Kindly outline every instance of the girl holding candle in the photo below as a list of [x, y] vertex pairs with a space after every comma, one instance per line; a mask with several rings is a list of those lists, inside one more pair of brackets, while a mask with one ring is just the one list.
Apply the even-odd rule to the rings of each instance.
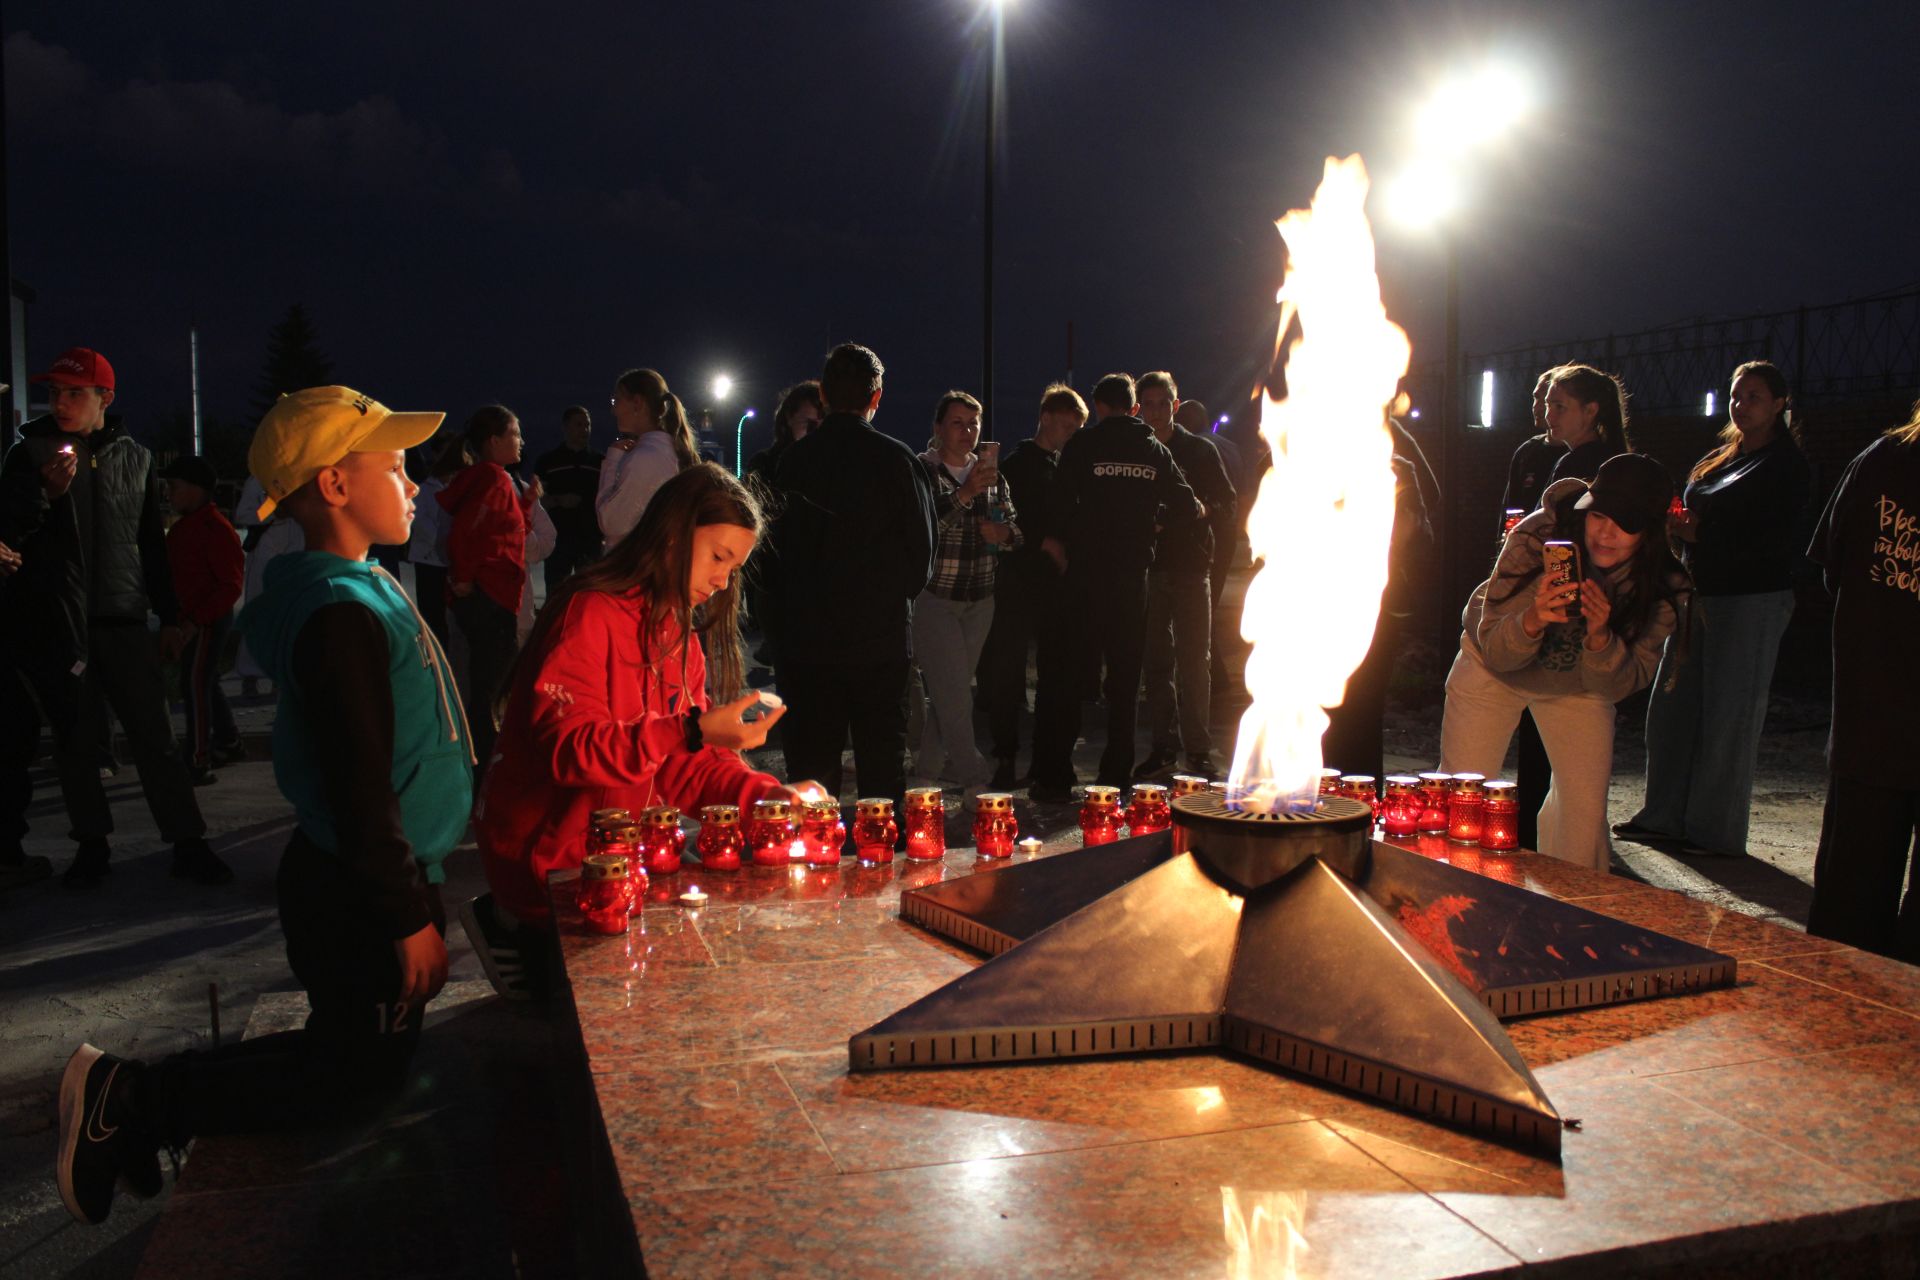
[[[1661, 650], [1690, 594], [1689, 581], [1661, 533], [1673, 483], [1659, 463], [1643, 455], [1626, 454], [1607, 460], [1592, 483], [1569, 477], [1548, 487], [1541, 507], [1509, 533], [1492, 576], [1475, 589], [1464, 611], [1461, 648], [1449, 676], [1442, 732], [1442, 770], [1497, 775], [1522, 710], [1531, 711], [1552, 762], [1554, 780], [1539, 816], [1540, 852], [1603, 871], [1610, 865], [1605, 808], [1612, 755], [1615, 703], [1650, 682]], [[1565, 585], [1552, 585], [1543, 574], [1543, 545], [1551, 539], [1575, 542], [1586, 572]]]
[[1645, 800], [1638, 814], [1614, 830], [1624, 838], [1653, 843], [1676, 842], [1691, 854], [1743, 855], [1746, 851], [1752, 781], [1778, 647], [1794, 610], [1792, 572], [1806, 538], [1800, 521], [1811, 492], [1810, 470], [1790, 426], [1788, 384], [1773, 364], [1754, 360], [1735, 369], [1728, 398], [1730, 420], [1717, 447], [1694, 465], [1685, 490], [1683, 510], [1671, 518], [1670, 529], [1681, 541], [1698, 596], [1687, 640], [1695, 656], [1683, 670], [1673, 652], [1664, 660], [1648, 706]]
[[[719, 466], [700, 462], [663, 484], [637, 525], [605, 558], [571, 575], [544, 608], [510, 682], [495, 764], [485, 780], [475, 814], [475, 830], [492, 893], [464, 909], [469, 934], [501, 994], [525, 995], [525, 963], [540, 951], [526, 944], [525, 930], [551, 928], [545, 886], [549, 871], [581, 864], [592, 811], [613, 806], [640, 810], [663, 803], [689, 813], [715, 803], [749, 810], [759, 798], [809, 799], [824, 794], [816, 783], [784, 787], [775, 777], [750, 769], [738, 752], [761, 746], [782, 709], [748, 721], [760, 695], [735, 696], [743, 680], [738, 628], [739, 570], [752, 552], [761, 527], [760, 510], [742, 485]], [[723, 704], [708, 703], [708, 651], [702, 637], [712, 646], [712, 687]]]

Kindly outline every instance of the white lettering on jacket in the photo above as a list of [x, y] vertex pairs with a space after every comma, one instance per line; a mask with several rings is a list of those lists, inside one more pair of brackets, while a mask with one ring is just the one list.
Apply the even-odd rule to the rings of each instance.
[[1146, 480], [1150, 481], [1157, 478], [1157, 468], [1143, 464], [1111, 463], [1097, 463], [1092, 470], [1093, 475], [1103, 477], [1113, 477]]

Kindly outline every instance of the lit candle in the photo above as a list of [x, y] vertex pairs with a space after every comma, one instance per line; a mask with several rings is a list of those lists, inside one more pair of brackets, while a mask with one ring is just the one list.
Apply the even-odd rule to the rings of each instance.
[[684, 908], [691, 909], [697, 909], [705, 905], [710, 896], [696, 886], [690, 886], [686, 891], [680, 894], [679, 901]]
[[1448, 798], [1448, 837], [1451, 841], [1463, 843], [1478, 843], [1482, 835], [1484, 797], [1480, 775], [1455, 775], [1453, 788]]
[[856, 803], [856, 818], [853, 836], [857, 861], [862, 865], [875, 865], [893, 862], [898, 834], [892, 799], [884, 798], [861, 798]]
[[1095, 846], [1115, 841], [1119, 838], [1121, 823], [1118, 788], [1113, 786], [1091, 785], [1084, 788], [1079, 820], [1083, 838], [1083, 846]]
[[1482, 848], [1490, 850], [1509, 850], [1518, 848], [1518, 807], [1514, 782], [1490, 781], [1484, 784], [1483, 824], [1479, 843]]
[[1012, 856], [1014, 840], [1017, 834], [1017, 821], [1010, 794], [987, 792], [978, 795], [972, 832], [979, 855], [988, 858], [1006, 858]]
[[1027, 857], [1037, 857], [1043, 850], [1043, 841], [1035, 837], [1026, 837], [1018, 840], [1018, 847], [1021, 854]]
[[1130, 836], [1139, 836], [1167, 829], [1171, 824], [1171, 815], [1166, 786], [1152, 783], [1139, 783], [1132, 788], [1125, 818]]
[[625, 854], [598, 854], [587, 857], [583, 863], [577, 894], [577, 905], [588, 928], [594, 932], [611, 935], [625, 933], [634, 902], [635, 888], [630, 861]]
[[752, 824], [747, 835], [753, 864], [763, 866], [787, 866], [792, 860], [790, 847], [796, 838], [790, 803], [784, 799], [762, 799], [754, 803]]
[[1417, 822], [1417, 830], [1422, 833], [1445, 832], [1448, 824], [1447, 802], [1449, 791], [1450, 775], [1436, 772], [1423, 772], [1418, 775], [1421, 799], [1421, 809]]
[[839, 862], [846, 835], [846, 830], [837, 801], [833, 800], [808, 801], [804, 807], [804, 817], [801, 834], [804, 857], [809, 866], [834, 867]]
[[734, 805], [709, 805], [701, 809], [701, 826], [696, 845], [701, 864], [708, 871], [733, 871], [740, 867], [745, 838], [740, 822], [740, 809]]
[[649, 874], [655, 876], [672, 875], [680, 869], [685, 842], [685, 831], [681, 828], [679, 811], [669, 804], [646, 809], [642, 815], [642, 857]]
[[1418, 778], [1407, 775], [1391, 775], [1386, 778], [1386, 788], [1380, 815], [1384, 832], [1389, 837], [1403, 837], [1413, 835], [1418, 831], [1422, 805]]
[[943, 858], [946, 850], [944, 827], [944, 803], [940, 787], [910, 788], [905, 794], [906, 850], [909, 860], [930, 861]]

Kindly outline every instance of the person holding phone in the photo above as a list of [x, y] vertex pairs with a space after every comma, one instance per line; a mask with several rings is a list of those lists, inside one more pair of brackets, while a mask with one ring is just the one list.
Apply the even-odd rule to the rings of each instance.
[[[1542, 506], [1508, 533], [1491, 577], [1475, 588], [1464, 610], [1460, 649], [1447, 680], [1440, 769], [1498, 775], [1523, 709], [1532, 713], [1552, 764], [1553, 780], [1539, 815], [1539, 852], [1594, 869], [1610, 869], [1607, 809], [1616, 702], [1650, 683], [1666, 641], [1689, 602], [1691, 583], [1662, 534], [1673, 483], [1661, 464], [1646, 455], [1622, 454], [1605, 462], [1591, 483], [1572, 477], [1554, 482], [1543, 495]], [[1577, 571], [1562, 585], [1543, 573], [1547, 542], [1572, 542]]]
[[[771, 795], [801, 800], [825, 795], [816, 782], [790, 787], [748, 765], [739, 752], [761, 746], [785, 712], [778, 706], [748, 724], [746, 714], [764, 702], [757, 690], [741, 694], [744, 666], [738, 632], [739, 574], [761, 534], [760, 508], [741, 483], [716, 464], [702, 461], [662, 484], [636, 525], [606, 556], [571, 575], [544, 608], [510, 676], [493, 766], [484, 777], [473, 825], [491, 892], [462, 906], [463, 923], [497, 991], [512, 998], [527, 998], [543, 986], [538, 964], [547, 949], [541, 934], [552, 928], [545, 881], [552, 870], [581, 865], [593, 810], [670, 804], [690, 813], [707, 804], [750, 805]], [[717, 706], [709, 701], [709, 651]]]
[[932, 444], [920, 459], [932, 488], [936, 525], [933, 575], [913, 606], [913, 648], [929, 698], [915, 773], [965, 789], [987, 783], [990, 776], [974, 735], [972, 681], [993, 620], [997, 554], [1024, 542], [1011, 501], [999, 477], [997, 443], [980, 441], [981, 403], [967, 392], [949, 390], [936, 405]]

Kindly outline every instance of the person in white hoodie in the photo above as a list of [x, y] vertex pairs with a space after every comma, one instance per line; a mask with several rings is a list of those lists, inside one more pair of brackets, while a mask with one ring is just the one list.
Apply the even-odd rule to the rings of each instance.
[[610, 548], [638, 523], [651, 497], [666, 481], [699, 460], [694, 435], [683, 405], [656, 370], [640, 368], [625, 371], [616, 382], [611, 403], [618, 433], [600, 470], [595, 509], [606, 547]]

